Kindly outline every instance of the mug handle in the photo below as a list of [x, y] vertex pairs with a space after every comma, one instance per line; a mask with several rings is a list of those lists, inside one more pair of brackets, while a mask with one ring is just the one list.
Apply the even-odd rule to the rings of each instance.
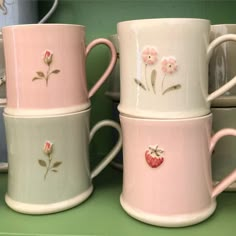
[[[207, 52], [207, 63], [209, 63], [211, 57], [214, 49], [218, 46], [224, 42], [229, 41], [236, 41], [236, 34], [228, 34], [220, 36], [212, 41], [208, 47]], [[207, 98], [207, 102], [209, 102], [213, 100], [226, 92], [234, 86], [236, 85], [236, 76], [235, 76], [228, 82], [221, 87], [210, 94]]]
[[[217, 197], [220, 193], [224, 191], [227, 187], [235, 181], [236, 181], [236, 169], [232, 172], [222, 180], [213, 188], [211, 196], [213, 198]], [[211, 155], [216, 144], [219, 140], [225, 136], [236, 136], [236, 129], [226, 128], [224, 129], [223, 129], [214, 134], [210, 142], [210, 153]]]
[[58, 0], [54, 0], [54, 2], [50, 10], [49, 11], [38, 23], [39, 24], [46, 23], [44, 22], [48, 20], [48, 19], [53, 13], [57, 7], [58, 3]]
[[113, 121], [109, 120], [104, 120], [99, 122], [91, 129], [89, 139], [91, 141], [97, 131], [101, 128], [105, 126], [110, 126], [114, 128], [118, 131], [119, 137], [118, 141], [117, 142], [110, 152], [106, 155], [100, 163], [93, 169], [91, 173], [91, 177], [92, 179], [98, 175], [112, 160], [118, 153], [120, 150], [122, 146], [122, 140], [121, 129], [119, 124]]
[[88, 97], [91, 98], [105, 81], [108, 77], [112, 71], [116, 63], [117, 56], [116, 54], [116, 50], [112, 42], [107, 39], [103, 38], [98, 38], [100, 39], [96, 39], [89, 43], [89, 44], [86, 48], [86, 57], [92, 48], [99, 44], [104, 44], [108, 46], [110, 50], [111, 54], [110, 62], [107, 68], [103, 74], [93, 87], [90, 89]]

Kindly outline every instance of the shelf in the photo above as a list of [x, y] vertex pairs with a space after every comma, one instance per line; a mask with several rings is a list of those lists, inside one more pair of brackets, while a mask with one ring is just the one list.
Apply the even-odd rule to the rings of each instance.
[[174, 229], [157, 227], [145, 224], [134, 219], [127, 215], [121, 207], [119, 201], [122, 185], [122, 172], [108, 166], [94, 181], [94, 191], [90, 198], [80, 205], [72, 209], [62, 212], [49, 215], [43, 215], [39, 216], [27, 215], [15, 212], [6, 206], [4, 199], [4, 195], [6, 191], [7, 181], [7, 174], [0, 174], [0, 234], [5, 236], [16, 235], [20, 236], [24, 235], [31, 236], [35, 236], [39, 235], [46, 236], [57, 236], [94, 235], [106, 235], [110, 236], [114, 235], [125, 236], [123, 235], [136, 236], [143, 235], [147, 236], [166, 235], [180, 236], [211, 235], [235, 235], [236, 227], [235, 221], [236, 213], [236, 193], [232, 192], [224, 193], [219, 196], [217, 200], [218, 204], [215, 214], [205, 221], [197, 225], [184, 228], [178, 228]]

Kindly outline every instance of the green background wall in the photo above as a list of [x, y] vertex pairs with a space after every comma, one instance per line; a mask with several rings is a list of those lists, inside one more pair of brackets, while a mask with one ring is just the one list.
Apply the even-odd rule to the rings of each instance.
[[[50, 23], [62, 23], [81, 24], [86, 26], [86, 39], [87, 43], [96, 38], [101, 37], [107, 37], [112, 34], [116, 33], [116, 24], [121, 21], [134, 19], [149, 18], [162, 18], [177, 17], [200, 18], [210, 19], [213, 24], [232, 23], [236, 23], [236, 0], [231, 1], [215, 0], [210, 1], [194, 0], [125, 0], [59, 0], [59, 4], [57, 9], [53, 15], [48, 21]], [[109, 56], [108, 49], [104, 46], [99, 46], [92, 50], [87, 60], [87, 74], [88, 88], [90, 88], [104, 71], [108, 62]], [[107, 88], [107, 82], [92, 98], [91, 126], [100, 120], [112, 117], [112, 103], [104, 94]], [[96, 154], [100, 155], [106, 153], [112, 145], [111, 137], [113, 132], [108, 128], [98, 133], [91, 144], [91, 151], [92, 155]], [[39, 0], [39, 15], [42, 16], [52, 4], [52, 0]]]

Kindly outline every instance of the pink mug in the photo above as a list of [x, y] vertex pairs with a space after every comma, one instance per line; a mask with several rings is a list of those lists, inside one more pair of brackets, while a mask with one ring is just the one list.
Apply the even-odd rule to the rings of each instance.
[[211, 138], [212, 114], [194, 118], [170, 120], [133, 118], [124, 115], [120, 115], [123, 139], [123, 189], [120, 199], [123, 209], [131, 216], [141, 221], [154, 225], [168, 227], [181, 227], [196, 224], [208, 218], [215, 210], [216, 206], [216, 202], [215, 198], [228, 186], [236, 179], [236, 172], [235, 170], [221, 181], [216, 187], [213, 188], [211, 172], [211, 161], [210, 157], [213, 149], [218, 140], [227, 135], [231, 135], [236, 136], [236, 129], [223, 129], [218, 132]]
[[[30, 25], [17, 25], [2, 27], [6, 68], [7, 88], [7, 105], [5, 112], [12, 115], [51, 115], [75, 112], [87, 109], [90, 105], [90, 99], [108, 77], [112, 70], [116, 62], [116, 50], [112, 43], [108, 40], [103, 38], [95, 39], [87, 46], [85, 44], [85, 26], [80, 25], [60, 24], [34, 24]], [[91, 49], [98, 44], [104, 44], [108, 46], [112, 54], [109, 65], [102, 76], [88, 92], [87, 87], [85, 64], [86, 58]]]

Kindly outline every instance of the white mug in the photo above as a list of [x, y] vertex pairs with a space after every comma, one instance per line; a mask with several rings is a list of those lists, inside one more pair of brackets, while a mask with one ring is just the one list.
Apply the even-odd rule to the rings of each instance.
[[120, 50], [120, 85], [121, 89], [120, 94], [120, 104], [118, 108], [120, 112], [132, 116], [150, 118], [188, 118], [205, 115], [210, 112], [210, 102], [233, 87], [236, 83], [236, 77], [219, 89], [208, 95], [208, 65], [213, 49], [220, 44], [226, 41], [236, 41], [236, 35], [229, 34], [219, 37], [209, 44], [210, 21], [203, 19], [194, 19], [170, 18], [168, 19], [150, 19], [127, 21], [118, 23], [117, 27]]

